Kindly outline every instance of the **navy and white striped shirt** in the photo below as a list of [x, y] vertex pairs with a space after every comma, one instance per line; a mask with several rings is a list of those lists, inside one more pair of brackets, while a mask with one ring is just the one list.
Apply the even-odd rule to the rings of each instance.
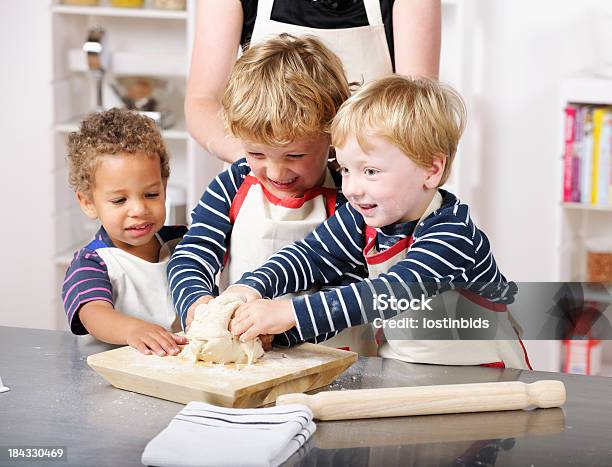
[[[391, 244], [413, 234], [414, 241], [405, 258], [377, 277], [331, 290], [292, 298], [300, 339], [306, 339], [323, 333], [336, 332], [348, 327], [371, 322], [378, 318], [388, 319], [397, 314], [389, 307], [385, 313], [374, 309], [374, 296], [382, 293], [394, 295], [397, 299], [404, 298], [412, 299], [415, 293], [431, 296], [455, 288], [462, 288], [476, 293], [493, 302], [501, 304], [512, 303], [517, 285], [508, 282], [498, 269], [485, 234], [477, 228], [470, 218], [468, 206], [460, 203], [454, 195], [444, 190], [439, 190], [443, 198], [442, 206], [431, 214], [417, 226], [415, 222], [399, 225], [406, 230], [399, 233], [396, 225], [377, 229], [376, 240], [380, 250], [387, 249]], [[283, 248], [254, 272], [244, 274], [238, 283], [252, 287], [264, 297], [274, 298], [285, 294], [306, 290], [314, 283], [329, 283], [339, 276], [354, 269], [362, 271], [367, 266], [363, 253], [366, 225], [363, 217], [347, 203], [303, 240]]]
[[[189, 230], [175, 250], [168, 264], [168, 282], [175, 307], [184, 329], [188, 308], [199, 298], [208, 295], [216, 296], [218, 292], [215, 282], [216, 276], [224, 267], [224, 259], [231, 241], [232, 223], [230, 219], [230, 208], [238, 190], [251, 170], [244, 158], [232, 164], [226, 171], [219, 174], [210, 184], [192, 212], [192, 224]], [[343, 276], [339, 283], [344, 284], [357, 281], [365, 274], [365, 269], [356, 275]], [[341, 176], [332, 170], [333, 179], [338, 188], [341, 184]], [[344, 204], [346, 200], [339, 191], [336, 201], [336, 206]], [[294, 344], [298, 341], [297, 332], [288, 340]]]

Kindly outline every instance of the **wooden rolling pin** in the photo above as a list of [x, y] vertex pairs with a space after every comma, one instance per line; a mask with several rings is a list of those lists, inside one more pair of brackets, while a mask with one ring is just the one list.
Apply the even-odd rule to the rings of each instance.
[[318, 420], [336, 420], [455, 413], [497, 411], [524, 409], [529, 407], [548, 408], [562, 406], [566, 399], [566, 392], [563, 382], [554, 380], [543, 380], [528, 384], [519, 381], [411, 387], [402, 387], [321, 392], [313, 395], [298, 393], [280, 395], [276, 401], [276, 405], [301, 404], [308, 406]]

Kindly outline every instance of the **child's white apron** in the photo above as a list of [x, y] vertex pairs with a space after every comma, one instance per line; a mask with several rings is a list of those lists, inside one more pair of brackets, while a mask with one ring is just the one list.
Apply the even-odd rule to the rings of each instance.
[[359, 27], [339, 29], [329, 29], [313, 28], [278, 22], [271, 19], [271, 14], [274, 0], [258, 0], [257, 14], [251, 39], [251, 45], [276, 35], [286, 32], [295, 36], [312, 35], [318, 38], [341, 59], [349, 82], [367, 82], [393, 73], [392, 63], [387, 43], [379, 0], [363, 0], [369, 25]]
[[[486, 317], [495, 326], [497, 339], [485, 340], [416, 340], [411, 337], [412, 330], [384, 329], [385, 338], [380, 344], [378, 353], [381, 357], [392, 358], [409, 362], [448, 365], [479, 365], [525, 369], [530, 368], [524, 348], [508, 317], [507, 306], [493, 303], [471, 292], [450, 290], [434, 297], [431, 303], [432, 311], [422, 311], [400, 314], [387, 321], [397, 321], [407, 316], [426, 316], [430, 312], [435, 316], [436, 309], [446, 310], [449, 319], [457, 317], [453, 313], [461, 314], [460, 309], [469, 310], [470, 315]], [[363, 251], [368, 267], [368, 274], [371, 279], [389, 271], [391, 267], [404, 259], [413, 242], [413, 236], [400, 241], [388, 249], [381, 252], [376, 251], [376, 229], [366, 226], [366, 245]], [[438, 191], [426, 211], [418, 222], [417, 226], [428, 216], [442, 206], [442, 197]], [[499, 340], [500, 336], [507, 337], [507, 340]]]
[[180, 327], [167, 282], [166, 268], [171, 254], [175, 246], [182, 239], [178, 238], [165, 244], [156, 233], [157, 238], [161, 245], [158, 262], [153, 263], [126, 252], [116, 247], [100, 248], [95, 251], [105, 262], [112, 287], [114, 308], [123, 314], [157, 324], [168, 330], [179, 331]]
[[[225, 259], [225, 266], [221, 274], [219, 286], [221, 292], [229, 285], [239, 280], [245, 272], [253, 271], [260, 266], [271, 256], [283, 247], [303, 239], [330, 216], [335, 212], [337, 189], [328, 168], [323, 185], [307, 191], [303, 197], [280, 199], [268, 192], [259, 182], [257, 178], [251, 175], [246, 176], [233, 201], [230, 210], [230, 219], [233, 225], [228, 252]], [[356, 352], [355, 345], [350, 345], [350, 340], [334, 341], [339, 335], [325, 342], [325, 345], [337, 347], [348, 347]], [[360, 332], [349, 328], [347, 336]], [[276, 296], [283, 291], [277, 291]]]

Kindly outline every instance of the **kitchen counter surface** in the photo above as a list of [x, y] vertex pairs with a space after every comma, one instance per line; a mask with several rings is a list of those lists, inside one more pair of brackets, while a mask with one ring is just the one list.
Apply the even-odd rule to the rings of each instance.
[[[568, 397], [563, 409], [554, 409], [325, 422], [317, 422], [317, 432], [307, 445], [288, 461], [287, 465], [313, 466], [317, 465], [386, 466], [595, 466], [612, 465], [612, 378], [475, 367], [452, 367], [411, 364], [379, 358], [362, 358], [325, 390], [330, 390], [519, 380], [527, 383], [540, 379], [559, 379], [565, 383]], [[111, 386], [86, 365], [86, 356], [111, 348], [103, 344], [88, 344], [67, 332], [0, 327], [0, 377], [11, 390], [0, 395], [0, 447], [33, 446], [63, 446], [67, 448], [67, 461], [10, 462], [0, 456], [0, 465], [19, 465], [138, 466], [146, 443], [163, 429], [183, 405], [117, 389]]]

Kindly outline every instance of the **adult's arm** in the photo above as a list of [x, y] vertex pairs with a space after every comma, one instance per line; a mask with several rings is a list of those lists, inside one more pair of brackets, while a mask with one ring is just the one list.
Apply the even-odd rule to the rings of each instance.
[[439, 73], [441, 34], [441, 0], [395, 0], [393, 8], [393, 29], [396, 73], [404, 75], [413, 76], [424, 76], [438, 79]]
[[239, 140], [226, 135], [221, 116], [221, 99], [231, 70], [237, 56], [243, 21], [242, 7], [239, 0], [199, 0], [197, 4], [196, 29], [190, 69], [187, 85], [185, 103], [185, 111], [187, 128], [192, 137], [205, 149], [220, 159], [231, 163], [241, 158], [242, 148]]

